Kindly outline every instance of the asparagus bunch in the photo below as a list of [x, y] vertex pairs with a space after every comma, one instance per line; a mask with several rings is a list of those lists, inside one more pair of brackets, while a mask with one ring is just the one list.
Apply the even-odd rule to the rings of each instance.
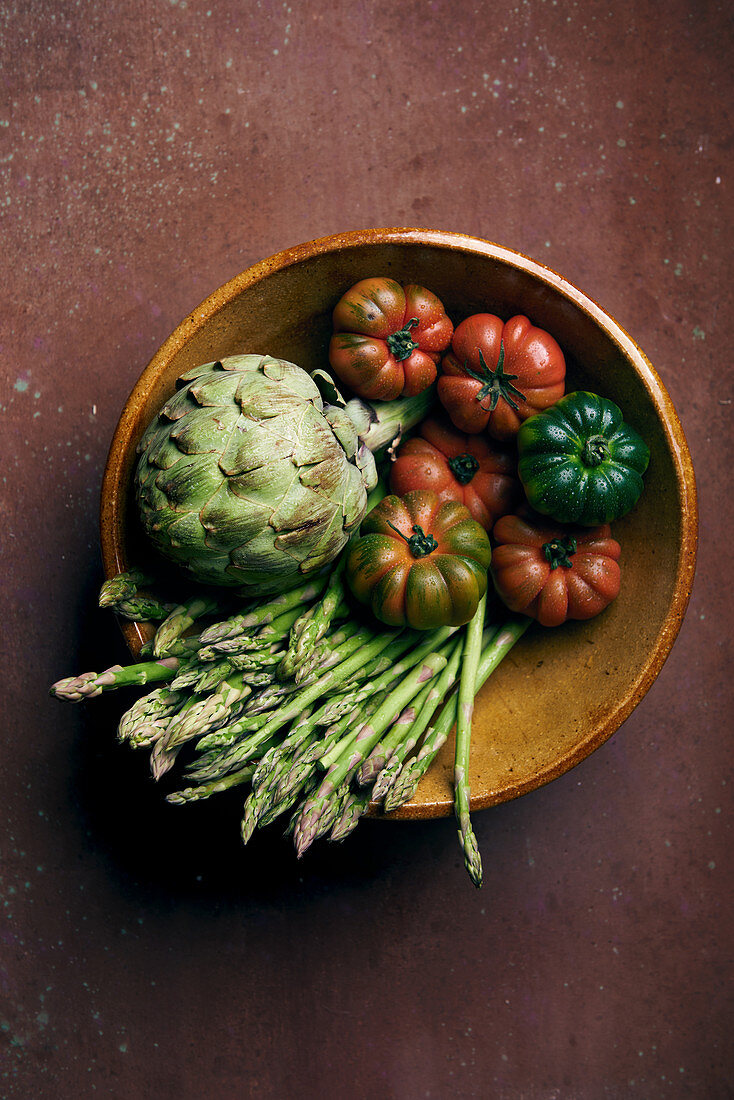
[[[457, 740], [455, 767], [456, 812], [467, 869], [476, 885], [481, 884], [481, 863], [469, 816], [468, 760], [473, 698], [490, 673], [520, 637], [529, 621], [519, 617], [502, 626], [485, 623], [485, 601], [467, 628], [447, 627], [429, 631], [379, 627], [348, 616], [340, 564], [330, 572], [272, 599], [252, 604], [222, 619], [218, 602], [198, 595], [177, 605], [159, 605], [158, 625], [144, 652], [148, 660], [60, 681], [50, 689], [58, 697], [76, 701], [131, 684], [153, 685], [121, 716], [118, 739], [149, 752], [152, 775], [158, 780], [179, 766], [185, 783], [166, 795], [171, 804], [187, 804], [236, 787], [246, 787], [242, 823], [242, 840], [284, 815], [299, 858], [319, 836], [342, 841], [372, 805], [390, 812], [408, 801], [456, 722]], [[134, 608], [138, 587], [150, 580], [135, 569], [104, 584], [99, 602], [118, 611]]]

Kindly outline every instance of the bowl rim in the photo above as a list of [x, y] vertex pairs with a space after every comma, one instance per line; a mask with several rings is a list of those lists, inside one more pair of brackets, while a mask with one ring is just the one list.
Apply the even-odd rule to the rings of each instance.
[[[386, 227], [340, 232], [289, 247], [250, 266], [217, 288], [184, 318], [151, 358], [128, 396], [112, 438], [102, 480], [99, 523], [103, 569], [106, 578], [129, 567], [125, 557], [124, 500], [125, 457], [138, 428], [138, 410], [157, 377], [183, 347], [189, 337], [249, 287], [276, 273], [326, 253], [366, 246], [410, 244], [471, 253], [505, 263], [541, 280], [590, 316], [617, 343], [626, 358], [631, 359], [659, 415], [674, 465], [682, 519], [673, 597], [655, 641], [626, 694], [589, 737], [545, 769], [520, 784], [471, 796], [471, 807], [474, 811], [512, 799], [542, 786], [573, 768], [616, 732], [650, 688], [667, 659], [681, 627], [690, 598], [696, 564], [698, 533], [698, 513], [696, 483], [690, 452], [678, 414], [654, 366], [625, 329], [593, 299], [554, 270], [520, 252], [482, 238], [453, 231], [410, 227]], [[453, 808], [442, 800], [406, 806], [386, 816], [391, 820], [422, 819], [447, 815]], [[118, 620], [130, 652], [136, 654], [145, 639], [137, 623]]]

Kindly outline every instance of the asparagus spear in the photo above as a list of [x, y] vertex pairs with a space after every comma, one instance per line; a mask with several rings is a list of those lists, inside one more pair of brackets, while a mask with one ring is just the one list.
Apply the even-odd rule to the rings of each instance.
[[[396, 809], [411, 799], [420, 780], [427, 771], [446, 740], [456, 720], [456, 696], [454, 693], [444, 704], [435, 722], [426, 732], [422, 746], [414, 759], [407, 761], [384, 800], [384, 809], [389, 812]], [[476, 689], [477, 693], [504, 657], [521, 637], [532, 621], [525, 617], [518, 617], [511, 620], [498, 630], [484, 648], [476, 678]]]
[[139, 587], [151, 584], [153, 580], [151, 576], [136, 568], [119, 573], [103, 582], [99, 592], [98, 605], [101, 609], [108, 608], [116, 610], [120, 602], [129, 600], [137, 596]]
[[[297, 608], [287, 612], [263, 628], [256, 637], [239, 636], [213, 645], [201, 646], [194, 660], [180, 673], [174, 686], [181, 688], [185, 686], [200, 694], [212, 691], [236, 670], [246, 673], [244, 679], [252, 686], [265, 686], [274, 680], [274, 669], [281, 659], [281, 643], [298, 614]], [[266, 676], [260, 675], [268, 669], [272, 670]]]
[[243, 613], [232, 616], [228, 619], [207, 628], [202, 635], [202, 643], [212, 644], [250, 632], [255, 628], [270, 623], [284, 612], [311, 601], [320, 595], [327, 583], [328, 577], [324, 574]]
[[[262, 625], [256, 634], [238, 634], [205, 644], [202, 640], [198, 654], [198, 659], [205, 662], [218, 660], [222, 658], [250, 654], [255, 658], [262, 654], [274, 653], [278, 645], [288, 633], [301, 612], [300, 605], [280, 613], [269, 622]], [[213, 628], [208, 628], [204, 633], [208, 635]], [[214, 624], [215, 628], [223, 624]]]
[[176, 606], [172, 603], [161, 602], [157, 597], [141, 596], [138, 591], [139, 587], [150, 585], [154, 578], [150, 575], [136, 568], [120, 573], [102, 583], [99, 594], [98, 605], [101, 609], [108, 608], [127, 619], [137, 621], [164, 620]]
[[463, 658], [458, 689], [455, 749], [454, 783], [455, 813], [459, 827], [458, 832], [460, 843], [463, 848], [466, 868], [475, 886], [482, 887], [482, 864], [477, 842], [470, 818], [470, 791], [467, 774], [469, 765], [471, 731], [478, 670], [481, 654], [481, 645], [486, 603], [486, 592], [480, 601], [475, 614], [469, 623], [466, 632]]
[[236, 772], [208, 783], [182, 789], [178, 791], [169, 793], [166, 797], [166, 801], [172, 804], [181, 805], [205, 799], [212, 795], [242, 784], [251, 779], [255, 766], [251, 764]]
[[[192, 690], [204, 673], [195, 655], [187, 660], [182, 661], [176, 676], [171, 685], [174, 690], [181, 691]], [[228, 666], [227, 672], [217, 680], [217, 683], [233, 670]], [[208, 673], [213, 666], [209, 665], [206, 669]]]
[[255, 762], [251, 762], [241, 768], [215, 780], [194, 786], [187, 787], [167, 795], [166, 800], [171, 803], [180, 805], [191, 802], [205, 799], [213, 795], [243, 784], [251, 780], [257, 766]]
[[440, 672], [447, 662], [445, 656], [439, 653], [430, 653], [398, 685], [388, 696], [369, 721], [360, 727], [356, 734], [344, 744], [339, 755], [334, 759], [334, 749], [327, 757], [333, 760], [315, 795], [305, 802], [295, 826], [294, 839], [297, 855], [301, 856], [317, 835], [321, 816], [329, 811], [329, 801], [344, 782], [350, 778], [378, 741], [383, 732], [399, 712], [421, 689], [424, 683]]
[[283, 679], [291, 678], [302, 679], [301, 670], [311, 657], [318, 642], [324, 637], [336, 615], [344, 616], [347, 610], [344, 600], [344, 589], [342, 577], [345, 560], [344, 556], [332, 572], [322, 598], [298, 618], [291, 629], [288, 647], [279, 668], [279, 676]]
[[328, 839], [333, 842], [345, 839], [356, 827], [361, 817], [368, 810], [370, 802], [370, 793], [366, 789], [351, 793], [342, 806], [339, 813], [334, 822]]
[[[288, 794], [300, 790], [308, 778], [321, 776], [320, 760], [323, 754], [340, 739], [348, 728], [356, 722], [357, 712], [352, 712], [343, 716], [341, 720], [326, 729], [322, 737], [306, 742], [294, 751], [290, 769], [280, 781], [275, 791], [274, 797], [278, 802]], [[384, 699], [385, 692], [369, 702], [362, 711], [360, 721], [370, 717]]]
[[[345, 624], [324, 642], [327, 648], [317, 665], [321, 676], [342, 662], [352, 653], [358, 650], [367, 641], [374, 636], [371, 632], [352, 621]], [[268, 691], [260, 693], [251, 703], [247, 714], [256, 715], [265, 710], [271, 710], [289, 697], [295, 697], [297, 693], [315, 684], [318, 679], [315, 675], [304, 682], [295, 680], [274, 682]]]
[[441, 651], [446, 653], [448, 660], [447, 665], [438, 676], [427, 684], [413, 701], [400, 715], [358, 770], [356, 778], [359, 785], [363, 786], [375, 782], [371, 800], [379, 800], [387, 789], [405, 759], [417, 743], [429, 722], [432, 715], [454, 680], [460, 659], [463, 639], [445, 644]]
[[[282, 758], [265, 777], [261, 785], [257, 786], [257, 776], [253, 776], [253, 792], [245, 807], [245, 813], [242, 824], [242, 835], [245, 842], [249, 839], [256, 825], [264, 826], [291, 807], [317, 774], [320, 757], [337, 741], [355, 720], [356, 710], [346, 714], [320, 736], [316, 735], [312, 723], [304, 724], [296, 734], [293, 730], [281, 744]], [[382, 692], [369, 701], [363, 711], [363, 717], [369, 717], [382, 702], [386, 694]]]
[[59, 680], [50, 689], [50, 694], [58, 698], [74, 702], [100, 695], [104, 691], [113, 690], [122, 687], [172, 681], [180, 664], [178, 658], [172, 657], [125, 666], [117, 664], [100, 673], [90, 672], [74, 677], [70, 677]]
[[228, 658], [233, 655], [254, 654], [269, 650], [272, 644], [271, 639], [258, 636], [240, 635], [217, 642], [205, 645], [201, 643], [197, 653], [198, 660], [202, 662], [214, 662], [224, 657]]
[[[166, 657], [174, 656], [182, 658], [191, 658], [198, 655], [197, 652], [200, 644], [198, 636], [193, 635], [171, 641], [167, 648]], [[153, 647], [153, 637], [150, 640], [142, 645], [139, 652], [139, 657], [150, 659], [154, 657]]]
[[246, 744], [246, 748], [237, 743], [221, 757], [220, 764], [224, 771], [239, 765], [244, 751], [251, 752], [252, 748], [298, 717], [304, 708], [312, 704], [346, 680], [389, 645], [394, 635], [388, 631], [375, 636], [365, 628], [346, 641], [341, 649], [347, 656], [332, 668], [323, 673], [316, 682], [298, 691], [268, 719]]
[[380, 655], [364, 667], [361, 674], [362, 682], [341, 698], [332, 700], [324, 709], [324, 721], [333, 723], [344, 709], [345, 701], [349, 701], [352, 706], [359, 705], [376, 693], [388, 688], [422, 660], [429, 653], [438, 649], [456, 631], [455, 627], [445, 627], [433, 632], [426, 638], [425, 632], [413, 630], [405, 630], [393, 640]]
[[193, 597], [176, 606], [158, 627], [153, 639], [153, 656], [160, 657], [167, 655], [168, 647], [179, 640], [197, 619], [217, 609], [219, 605], [217, 601], [208, 597]]
[[160, 737], [153, 742], [150, 757], [150, 766], [153, 779], [157, 781], [168, 771], [173, 767], [181, 747], [180, 745], [168, 747], [164, 737]]
[[166, 747], [172, 748], [207, 732], [225, 723], [229, 717], [234, 716], [242, 703], [252, 692], [252, 687], [244, 682], [242, 672], [235, 672], [222, 682], [214, 693], [198, 700], [189, 709], [180, 712], [172, 721], [166, 733]]
[[[311, 837], [309, 844], [329, 833], [346, 808], [351, 796], [350, 783], [346, 780], [335, 789], [327, 801], [323, 811], [311, 827]], [[295, 825], [294, 837], [297, 836], [300, 818]], [[296, 845], [298, 851], [298, 839]]]
[[128, 599], [118, 601], [114, 608], [116, 613], [126, 619], [139, 622], [164, 620], [176, 606], [172, 603], [164, 603], [155, 598], [137, 595]]
[[[119, 741], [128, 741], [136, 747], [148, 744], [166, 727], [161, 724], [165, 722], [178, 710], [184, 699], [183, 694], [166, 686], [155, 689], [146, 695], [140, 697], [122, 716], [119, 723], [117, 735]], [[153, 737], [147, 734], [149, 728]]]

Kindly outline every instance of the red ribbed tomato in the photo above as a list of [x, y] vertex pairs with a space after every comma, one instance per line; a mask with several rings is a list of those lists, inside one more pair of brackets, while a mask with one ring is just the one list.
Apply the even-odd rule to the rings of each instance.
[[542, 517], [507, 515], [495, 524], [493, 535], [496, 545], [493, 551], [491, 570], [496, 590], [507, 608], [538, 620], [543, 626], [557, 626], [569, 619], [589, 620], [605, 609], [619, 593], [621, 580], [619, 562], [621, 547], [611, 536], [609, 525], [590, 528], [563, 526], [546, 522]]
[[431, 491], [412, 491], [401, 497], [389, 494], [370, 512], [362, 523], [360, 536], [351, 544], [346, 561], [346, 579], [358, 601], [369, 605], [376, 617], [389, 625], [427, 629], [448, 625], [462, 625], [472, 618], [487, 587], [487, 573], [491, 555], [488, 535], [462, 504], [452, 501], [442, 503]]
[[446, 418], [428, 418], [421, 424], [419, 434], [408, 439], [400, 445], [390, 471], [390, 487], [392, 492], [400, 496], [411, 490], [427, 489], [436, 492], [440, 501], [453, 500], [466, 506], [472, 517], [488, 531], [499, 517], [511, 511], [523, 495], [516, 471], [516, 454], [491, 443], [484, 435], [468, 435], [455, 429]]
[[401, 395], [415, 396], [434, 382], [441, 353], [449, 346], [454, 327], [439, 299], [430, 291], [418, 285], [402, 286], [390, 278], [377, 277], [359, 281], [338, 301], [333, 314], [334, 333], [329, 346], [329, 361], [336, 374], [357, 395], [370, 399], [393, 400]]
[[500, 318], [490, 314], [474, 314], [456, 326], [450, 350], [443, 357], [437, 395], [457, 428], [471, 434], [486, 431], [497, 440], [509, 440], [514, 438], [522, 422], [533, 414], [554, 404], [564, 393], [566, 368], [563, 353], [554, 338], [547, 332], [532, 325], [526, 316], [518, 315], [503, 323]]

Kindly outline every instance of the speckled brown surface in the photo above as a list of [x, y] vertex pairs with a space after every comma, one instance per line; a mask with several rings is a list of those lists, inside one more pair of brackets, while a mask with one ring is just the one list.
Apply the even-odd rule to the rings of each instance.
[[[734, 1090], [731, 1038], [731, 590], [722, 580], [732, 525], [726, 481], [731, 441], [731, 14], [724, 3], [597, 3], [272, 5], [144, 1], [116, 8], [32, 0], [0, 5], [0, 148], [3, 257], [1, 456], [4, 705], [1, 801], [0, 1095], [15, 1098], [146, 1097], [496, 1097], [507, 1100], [728, 1097]], [[298, 865], [276, 832], [239, 849], [237, 799], [183, 810], [165, 806], [147, 781], [144, 761], [117, 750], [112, 738], [121, 703], [113, 695], [77, 708], [48, 698], [47, 686], [60, 676], [126, 659], [118, 629], [94, 604], [101, 573], [97, 525], [100, 482], [112, 431], [133, 382], [167, 334], [212, 290], [256, 261], [303, 241], [357, 227], [421, 224], [468, 233], [512, 247], [559, 271], [607, 309], [646, 351], [676, 404], [693, 455], [701, 513], [698, 571], [687, 617], [670, 657], [649, 693], [613, 738], [577, 768], [537, 792], [474, 816], [486, 885], [476, 893], [465, 878], [451, 821], [362, 824], [344, 847], [315, 849]]]

